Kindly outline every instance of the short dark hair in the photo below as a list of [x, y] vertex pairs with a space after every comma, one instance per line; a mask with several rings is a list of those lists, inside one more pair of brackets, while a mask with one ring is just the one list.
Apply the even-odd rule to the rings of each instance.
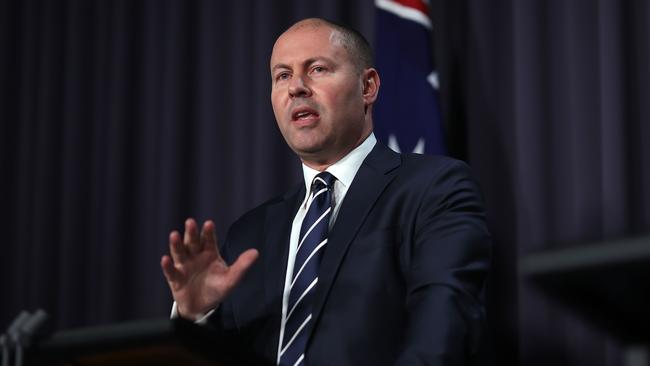
[[320, 18], [309, 18], [298, 22], [293, 25], [289, 29], [296, 27], [311, 26], [315, 27], [326, 26], [338, 31], [341, 35], [342, 44], [348, 53], [359, 72], [360, 72], [367, 68], [374, 67], [373, 52], [369, 43], [365, 37], [358, 31], [352, 27], [328, 20]]

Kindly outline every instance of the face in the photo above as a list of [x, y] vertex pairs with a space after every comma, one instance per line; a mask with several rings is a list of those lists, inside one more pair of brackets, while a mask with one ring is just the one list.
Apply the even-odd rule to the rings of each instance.
[[372, 119], [368, 111], [370, 105], [374, 102], [379, 83], [375, 69], [367, 69], [361, 72], [355, 66], [343, 45], [338, 32], [326, 26], [306, 26], [287, 30], [275, 43], [271, 59], [272, 92], [271, 97], [274, 113], [280, 130], [290, 148], [310, 167], [321, 170], [339, 160], [362, 142], [372, 129]]

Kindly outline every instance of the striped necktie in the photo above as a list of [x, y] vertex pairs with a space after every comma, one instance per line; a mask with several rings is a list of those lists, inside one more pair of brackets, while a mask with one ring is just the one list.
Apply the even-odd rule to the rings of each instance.
[[320, 261], [326, 245], [330, 219], [332, 211], [332, 196], [331, 191], [336, 178], [328, 172], [321, 172], [313, 179], [306, 215], [302, 222], [293, 270], [282, 345], [280, 352], [279, 365], [284, 366], [291, 366], [304, 364], [304, 354], [309, 333], [311, 329], [313, 299], [317, 283]]

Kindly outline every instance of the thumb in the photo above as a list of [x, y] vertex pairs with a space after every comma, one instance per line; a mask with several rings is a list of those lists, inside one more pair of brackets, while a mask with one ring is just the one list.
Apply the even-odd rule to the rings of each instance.
[[237, 259], [230, 267], [228, 273], [229, 271], [230, 282], [233, 287], [237, 285], [241, 280], [244, 275], [252, 265], [257, 259], [259, 255], [258, 250], [254, 249], [249, 249], [242, 253]]

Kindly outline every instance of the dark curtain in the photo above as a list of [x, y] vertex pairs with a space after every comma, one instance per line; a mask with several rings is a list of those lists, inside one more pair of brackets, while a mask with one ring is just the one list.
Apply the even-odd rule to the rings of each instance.
[[[309, 16], [324, 17], [354, 25], [374, 41], [374, 13], [372, 1], [87, 1], [36, 1], [0, 0], [0, 200], [1, 266], [0, 328], [4, 328], [21, 309], [45, 308], [51, 315], [53, 327], [60, 329], [167, 315], [171, 300], [159, 267], [160, 256], [166, 251], [168, 231], [181, 228], [185, 217], [214, 218], [221, 238], [232, 221], [248, 209], [281, 192], [300, 179], [300, 164], [278, 134], [270, 104], [268, 60], [275, 37], [294, 21]], [[471, 164], [484, 190], [495, 247], [489, 295], [490, 341], [495, 365], [621, 365], [621, 344], [537, 291], [517, 274], [518, 258], [538, 250], [641, 234], [650, 230], [650, 79], [650, 6], [644, 1], [437, 1], [432, 2], [436, 53], [450, 152]]]
[[0, 326], [4, 327], [19, 310], [43, 307], [50, 313], [57, 329], [167, 314], [172, 303], [159, 267], [160, 256], [167, 251], [168, 232], [181, 228], [185, 217], [214, 218], [221, 238], [232, 221], [248, 209], [285, 190], [300, 179], [300, 165], [278, 132], [271, 108], [269, 58], [274, 40], [288, 25], [304, 17], [318, 15], [350, 23], [367, 30], [373, 29], [372, 3], [285, 1], [92, 1], [0, 1], [0, 139], [2, 266], [3, 295], [0, 306]]
[[470, 161], [481, 183], [486, 197], [491, 230], [495, 238], [489, 312], [496, 364], [547, 365], [621, 365], [627, 346], [585, 321], [577, 314], [546, 296], [517, 273], [519, 259], [533, 252], [647, 234], [650, 229], [650, 32], [650, 5], [645, 1], [600, 0], [596, 1], [509, 1], [469, 1], [462, 3], [437, 2], [448, 33], [442, 39], [452, 46], [443, 47], [444, 75], [451, 77], [452, 100], [447, 102], [451, 137], [465, 137], [455, 141], [456, 151]]

